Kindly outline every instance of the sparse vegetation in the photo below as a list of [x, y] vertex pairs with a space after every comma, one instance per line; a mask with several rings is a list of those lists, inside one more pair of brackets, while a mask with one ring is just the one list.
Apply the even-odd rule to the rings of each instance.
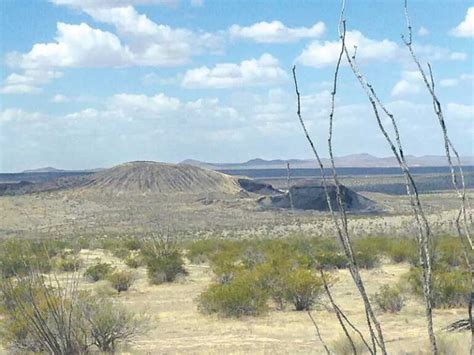
[[397, 285], [393, 286], [387, 284], [382, 286], [381, 286], [378, 292], [373, 295], [373, 301], [380, 311], [387, 312], [396, 313], [400, 311], [403, 307], [404, 303], [404, 298], [400, 289]]
[[91, 281], [94, 282], [105, 279], [112, 273], [114, 269], [111, 264], [102, 262], [99, 260], [97, 260], [97, 263], [87, 268], [84, 274], [85, 277]]
[[118, 292], [123, 292], [128, 290], [135, 280], [135, 277], [133, 273], [126, 271], [115, 271], [109, 275], [107, 279], [110, 281], [112, 287]]

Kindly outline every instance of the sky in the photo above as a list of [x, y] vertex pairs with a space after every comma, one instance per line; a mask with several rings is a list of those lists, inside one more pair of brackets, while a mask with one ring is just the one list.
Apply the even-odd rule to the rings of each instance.
[[[175, 162], [190, 159], [212, 162], [241, 162], [257, 157], [267, 159], [312, 158], [296, 115], [296, 100], [291, 69], [296, 64], [301, 96], [302, 115], [322, 156], [327, 156], [327, 136], [333, 75], [340, 45], [338, 31], [340, 5], [339, 1], [287, 0], [0, 0], [0, 173], [49, 166], [66, 169], [85, 169], [110, 166], [131, 160], [149, 160]], [[406, 155], [442, 155], [444, 151], [442, 136], [429, 94], [401, 38], [406, 29], [402, 0], [345, 0], [346, 42], [350, 51], [357, 45], [357, 59], [362, 72], [398, 121]], [[442, 104], [450, 136], [461, 155], [473, 155], [474, 117], [474, 2], [459, 0], [409, 0], [414, 47], [422, 65], [432, 64], [437, 93]], [[367, 153], [377, 156], [390, 156], [390, 151], [378, 128], [368, 99], [344, 60], [340, 70], [334, 118], [334, 151], [336, 155]]]

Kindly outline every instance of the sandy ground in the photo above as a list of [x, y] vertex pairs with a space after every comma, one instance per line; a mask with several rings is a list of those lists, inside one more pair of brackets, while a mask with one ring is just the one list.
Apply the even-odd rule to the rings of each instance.
[[[199, 313], [196, 300], [199, 295], [213, 279], [212, 273], [207, 265], [187, 265], [188, 275], [185, 279], [175, 283], [155, 286], [148, 285], [144, 268], [137, 269], [137, 281], [128, 292], [120, 294], [119, 299], [136, 312], [146, 312], [152, 318], [152, 330], [145, 336], [138, 338], [130, 348], [122, 351], [137, 354], [323, 354], [324, 350], [316, 337], [314, 328], [307, 314], [290, 310], [280, 311], [270, 309], [267, 314], [259, 317], [248, 317], [241, 319], [224, 319]], [[423, 306], [420, 300], [410, 297], [403, 310], [397, 314], [379, 314], [388, 348], [389, 354], [428, 354]], [[333, 286], [333, 293], [336, 301], [350, 319], [362, 329], [366, 329], [362, 303], [347, 271], [343, 270], [335, 272], [339, 281]], [[384, 264], [380, 268], [361, 272], [369, 294], [375, 293], [380, 285], [390, 282], [396, 282], [410, 267], [406, 264]], [[327, 301], [323, 298], [321, 304], [312, 313], [320, 326], [323, 338], [330, 346], [341, 334], [335, 315], [326, 308]], [[450, 354], [468, 354], [469, 337], [467, 332], [452, 334], [441, 332], [442, 342], [451, 341]], [[434, 322], [438, 332], [449, 323], [464, 317], [466, 310], [462, 309], [435, 310]], [[90, 263], [101, 253], [97, 251], [83, 253]], [[111, 259], [107, 255], [104, 260]]]

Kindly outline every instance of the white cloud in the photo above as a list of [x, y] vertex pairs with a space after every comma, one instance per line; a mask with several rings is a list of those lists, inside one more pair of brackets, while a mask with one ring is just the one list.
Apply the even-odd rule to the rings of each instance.
[[456, 118], [466, 119], [470, 119], [472, 124], [472, 120], [474, 117], [474, 105], [468, 105], [453, 103], [449, 103], [448, 102], [447, 107], [448, 114]]
[[82, 9], [85, 8], [109, 8], [125, 6], [144, 5], [156, 4], [167, 5], [172, 5], [176, 4], [179, 0], [49, 0], [53, 3], [57, 5], [64, 5]]
[[391, 95], [395, 97], [399, 97], [416, 94], [420, 93], [423, 83], [421, 75], [418, 71], [403, 71], [401, 75], [401, 79], [396, 83], [391, 92]]
[[[350, 52], [354, 46], [357, 46], [357, 56], [360, 61], [378, 60], [387, 61], [396, 58], [399, 53], [399, 47], [396, 43], [386, 39], [379, 41], [367, 38], [361, 32], [353, 30], [346, 33], [346, 44]], [[318, 68], [335, 64], [340, 52], [341, 45], [339, 41], [328, 41], [322, 42], [318, 41], [314, 41], [306, 47], [296, 60], [304, 65]]]
[[457, 78], [449, 78], [441, 80], [440, 81], [440, 86], [445, 87], [453, 87], [458, 85], [463, 82], [468, 82], [474, 80], [474, 75], [472, 74], [462, 74]]
[[459, 80], [454, 78], [450, 78], [452, 79], [446, 79], [440, 80], [440, 86], [445, 87], [453, 87], [458, 85], [459, 84]]
[[458, 26], [454, 28], [450, 31], [450, 34], [457, 37], [468, 37], [473, 38], [474, 36], [474, 7], [470, 7], [467, 11], [465, 19]]
[[132, 113], [148, 112], [155, 114], [159, 114], [176, 111], [181, 107], [181, 103], [179, 99], [167, 96], [161, 93], [154, 96], [150, 96], [139, 94], [117, 94], [110, 99], [108, 104], [109, 108], [116, 110], [121, 110], [125, 112]]
[[426, 36], [430, 34], [429, 30], [426, 28], [422, 26], [421, 26], [418, 31], [418, 35], [421, 36]]
[[245, 60], [238, 64], [230, 63], [221, 63], [212, 68], [205, 66], [198, 68], [189, 70], [185, 73], [181, 83], [182, 86], [188, 88], [227, 88], [260, 85], [270, 85], [282, 82], [287, 78], [287, 74], [279, 65], [278, 60], [269, 54], [263, 54], [260, 58], [256, 59]]
[[15, 73], [9, 74], [4, 81], [4, 85], [0, 88], [0, 92], [6, 94], [31, 94], [38, 93], [42, 91], [38, 86], [44, 85], [48, 83], [53, 79], [62, 77], [62, 73], [57, 71], [49, 70], [33, 70], [26, 70], [21, 74]]
[[57, 23], [57, 34], [54, 42], [35, 44], [29, 53], [24, 54], [16, 53], [9, 53], [7, 57], [10, 66], [20, 66], [24, 68], [83, 67], [115, 67], [136, 65], [141, 66], [178, 66], [189, 62], [193, 56], [205, 53], [217, 54], [222, 53], [223, 40], [221, 35], [200, 31], [194, 32], [187, 29], [172, 27], [155, 23], [144, 14], [140, 14], [131, 6], [112, 7], [112, 5], [131, 3], [126, 1], [109, 1], [100, 6], [98, 1], [91, 1], [81, 2], [73, 0], [65, 0], [60, 3], [78, 7], [99, 22], [110, 24], [116, 28], [118, 36], [112, 33], [93, 28], [84, 23], [77, 25]]
[[324, 22], [319, 22], [310, 27], [298, 27], [292, 28], [288, 27], [279, 21], [273, 21], [271, 22], [260, 22], [246, 27], [242, 27], [238, 25], [232, 25], [229, 29], [229, 31], [231, 38], [237, 38], [253, 40], [258, 43], [283, 43], [296, 42], [304, 38], [318, 38], [323, 35], [326, 29]]
[[29, 85], [21, 84], [17, 84], [15, 85], [11, 85], [5, 86], [0, 88], [0, 93], [5, 94], [36, 94], [41, 92], [42, 90], [39, 88]]
[[70, 98], [67, 97], [61, 94], [57, 94], [50, 100], [54, 103], [66, 103], [71, 101]]
[[[365, 37], [361, 32], [355, 30], [346, 32], [346, 45], [351, 54], [357, 45], [357, 58], [360, 62], [377, 61], [393, 61], [412, 62], [406, 49], [401, 47], [396, 43], [388, 39], [376, 40]], [[304, 65], [319, 68], [335, 64], [339, 55], [341, 46], [340, 42], [338, 41], [314, 41], [308, 45], [296, 59], [300, 63]], [[420, 59], [429, 61], [448, 60], [464, 60], [468, 57], [465, 53], [457, 52], [452, 52], [448, 49], [430, 45], [417, 45], [414, 46]]]
[[[122, 45], [118, 37], [111, 33], [97, 29], [92, 28], [88, 25], [84, 23], [77, 25], [66, 24], [61, 22], [57, 24], [57, 35], [55, 42], [35, 44], [29, 53], [23, 54], [14, 54], [14, 58], [10, 55], [10, 64], [32, 69], [42, 68], [65, 67], [86, 67], [121, 66], [129, 64], [133, 59], [133, 55], [127, 47]], [[11, 61], [16, 58], [15, 62]]]
[[0, 112], [0, 123], [20, 122], [23, 123], [30, 123], [35, 121], [39, 121], [47, 117], [41, 113], [37, 112], [28, 112], [21, 109], [15, 108], [7, 108]]

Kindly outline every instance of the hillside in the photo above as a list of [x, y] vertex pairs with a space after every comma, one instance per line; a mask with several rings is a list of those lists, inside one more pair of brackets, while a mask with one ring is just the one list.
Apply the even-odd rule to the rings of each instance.
[[136, 161], [122, 164], [95, 174], [91, 175], [89, 181], [80, 188], [83, 190], [92, 190], [95, 192], [104, 192], [118, 195], [129, 194], [181, 193], [223, 192], [224, 193], [236, 193], [240, 191], [240, 187], [235, 178], [229, 176], [221, 173], [189, 165], [181, 164], [170, 164], [147, 161]]

